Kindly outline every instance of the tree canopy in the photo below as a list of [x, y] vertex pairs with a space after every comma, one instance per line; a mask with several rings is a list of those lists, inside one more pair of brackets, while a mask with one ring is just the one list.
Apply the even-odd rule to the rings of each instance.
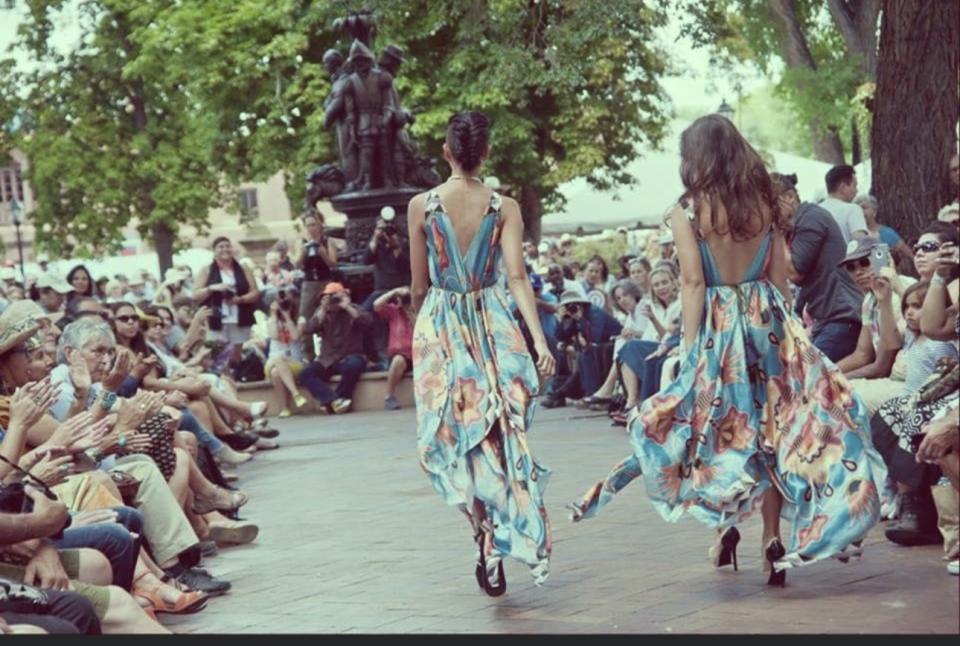
[[[16, 142], [31, 159], [30, 179], [37, 196], [38, 243], [54, 253], [111, 251], [120, 244], [123, 227], [135, 219], [142, 235], [157, 244], [163, 266], [178, 245], [183, 224], [205, 228], [210, 207], [229, 200], [229, 187], [284, 171], [291, 201], [301, 203], [307, 170], [336, 158], [331, 134], [322, 128], [323, 102], [331, 86], [321, 60], [328, 47], [349, 48], [349, 36], [334, 31], [333, 20], [355, 9], [353, 3], [300, 0], [209, 2], [202, 0], [88, 0], [82, 4], [81, 45], [64, 56], [50, 48], [51, 15], [69, 0], [27, 0], [29, 18], [20, 28], [20, 42], [41, 65], [35, 70], [11, 73], [0, 92], [25, 121]], [[634, 180], [624, 170], [645, 145], [660, 143], [670, 107], [658, 80], [666, 68], [665, 54], [657, 48], [653, 30], [666, 23], [665, 3], [634, 0], [529, 1], [374, 0], [365, 4], [378, 17], [377, 52], [391, 42], [404, 48], [407, 58], [396, 82], [402, 101], [418, 118], [410, 128], [423, 153], [438, 158], [448, 117], [459, 109], [484, 110], [492, 118], [492, 155], [484, 172], [516, 187], [529, 224], [535, 227], [542, 207], [560, 201], [559, 184], [583, 176], [601, 188]]]

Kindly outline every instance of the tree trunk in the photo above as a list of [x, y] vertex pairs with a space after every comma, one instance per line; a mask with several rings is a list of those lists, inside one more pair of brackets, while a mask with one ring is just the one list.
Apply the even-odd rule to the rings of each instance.
[[521, 190], [518, 200], [524, 224], [525, 233], [524, 238], [535, 243], [539, 242], [541, 235], [541, 221], [542, 211], [539, 193], [533, 188], [524, 186]]
[[855, 166], [862, 161], [862, 150], [859, 126], [856, 116], [851, 116], [851, 164]]
[[174, 234], [164, 222], [157, 222], [151, 228], [153, 236], [152, 242], [155, 250], [158, 256], [160, 275], [161, 279], [166, 271], [173, 266], [174, 244]]
[[[780, 24], [782, 37], [781, 42], [783, 59], [788, 67], [801, 67], [816, 71], [816, 64], [809, 48], [793, 6], [792, 0], [768, 0], [768, 5], [773, 18]], [[843, 147], [836, 130], [815, 120], [808, 123], [816, 158], [822, 161], [834, 164], [842, 164], [844, 160]]]
[[860, 69], [870, 78], [875, 78], [877, 61], [877, 50], [876, 31], [881, 2], [877, 0], [828, 0], [829, 10], [845, 42], [848, 56], [857, 58]]
[[949, 160], [956, 150], [956, 130], [960, 114], [960, 100], [957, 93], [960, 41], [956, 36], [956, 27], [960, 22], [960, 4], [955, 0], [934, 0], [930, 2], [915, 2], [911, 0], [883, 0], [883, 7], [873, 124], [871, 132], [872, 192], [877, 196], [884, 219], [906, 239], [914, 239], [926, 224], [934, 220], [939, 209], [953, 199], [942, 180], [948, 169]]

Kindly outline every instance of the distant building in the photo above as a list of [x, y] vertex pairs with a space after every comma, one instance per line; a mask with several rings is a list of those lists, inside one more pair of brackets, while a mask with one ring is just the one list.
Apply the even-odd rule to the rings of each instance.
[[[180, 232], [183, 239], [192, 240], [194, 247], [207, 247], [216, 236], [225, 235], [241, 245], [253, 257], [260, 258], [277, 239], [291, 241], [300, 236], [295, 216], [300, 212], [292, 208], [284, 189], [284, 175], [279, 171], [265, 182], [243, 184], [236, 190], [237, 202], [225, 208], [212, 209], [209, 214], [210, 228], [208, 235], [199, 236], [194, 228], [186, 227]], [[33, 245], [35, 230], [30, 221], [30, 213], [36, 206], [35, 198], [25, 177], [29, 168], [29, 161], [21, 151], [15, 149], [0, 155], [0, 233], [5, 249], [5, 260], [17, 260], [15, 229], [10, 205], [15, 198], [20, 206], [21, 232], [25, 262], [31, 262], [35, 256]], [[130, 226], [125, 232], [127, 238], [119, 255], [127, 255], [151, 251], [150, 245], [141, 240], [134, 226]], [[342, 226], [342, 216], [329, 218], [328, 226]], [[329, 215], [334, 213], [329, 207], [322, 210]]]

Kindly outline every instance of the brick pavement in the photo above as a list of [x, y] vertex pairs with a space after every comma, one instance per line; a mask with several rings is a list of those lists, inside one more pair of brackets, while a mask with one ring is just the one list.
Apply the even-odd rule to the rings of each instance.
[[206, 633], [638, 633], [959, 633], [960, 578], [947, 575], [939, 547], [900, 548], [885, 541], [879, 526], [867, 537], [865, 556], [848, 564], [832, 561], [788, 572], [786, 589], [768, 589], [761, 571], [759, 517], [741, 527], [740, 571], [714, 570], [705, 556], [713, 533], [694, 520], [665, 524], [647, 502], [642, 483], [636, 481], [595, 519], [572, 525], [564, 508], [629, 451], [625, 435], [602, 419], [569, 408], [540, 411], [530, 438], [533, 451], [554, 471], [546, 497], [553, 524], [554, 552], [551, 577], [543, 588], [534, 587], [524, 565], [507, 562], [508, 594], [495, 600], [479, 593], [473, 574], [473, 547], [465, 521], [457, 511], [444, 505], [416, 464], [414, 411], [357, 413], [342, 417], [310, 416], [278, 421], [280, 450], [258, 453], [254, 461], [240, 468], [241, 486], [252, 496], [243, 513], [262, 527], [256, 544], [227, 549], [206, 562], [210, 570], [233, 581], [233, 592], [192, 617], [161, 616], [177, 632]]

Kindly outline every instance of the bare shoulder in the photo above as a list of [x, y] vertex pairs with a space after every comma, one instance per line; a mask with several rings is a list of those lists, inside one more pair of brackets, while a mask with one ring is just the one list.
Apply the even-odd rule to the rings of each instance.
[[422, 219], [424, 215], [426, 207], [426, 203], [429, 192], [423, 192], [416, 195], [409, 201], [407, 210], [409, 218], [418, 218]]
[[500, 209], [505, 218], [520, 218], [521, 216], [520, 208], [518, 202], [513, 198], [505, 196], [501, 196], [501, 205]]

